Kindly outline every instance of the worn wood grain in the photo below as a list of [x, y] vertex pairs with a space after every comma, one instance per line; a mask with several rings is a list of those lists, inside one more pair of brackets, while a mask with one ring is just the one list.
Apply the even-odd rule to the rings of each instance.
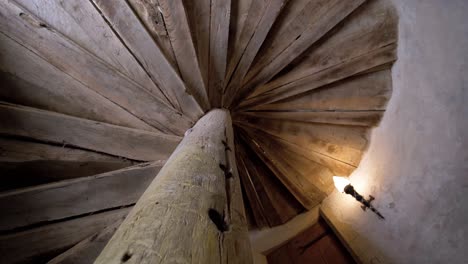
[[[185, 8], [188, 21], [192, 37], [196, 51], [201, 73], [205, 84], [208, 84], [209, 74], [210, 52], [210, 24], [211, 4], [211, 0], [199, 0], [195, 1], [191, 0], [183, 0], [183, 4]], [[208, 86], [205, 87], [208, 89]]]
[[233, 57], [237, 47], [239, 46], [240, 38], [241, 34], [246, 23], [245, 23], [247, 19], [252, 1], [253, 0], [240, 0], [236, 1], [231, 1], [231, 19], [229, 32], [228, 55], [228, 60], [226, 74], [226, 79], [229, 79], [232, 72], [232, 63]]
[[2, 89], [0, 89], [0, 99], [8, 102], [25, 105], [75, 116], [122, 126], [152, 131], [158, 131], [151, 126], [130, 113], [118, 105], [112, 102], [58, 69], [20, 44], [0, 33], [0, 81], [2, 84]]
[[42, 160], [35, 161], [13, 162], [0, 162], [0, 171], [2, 183], [0, 187], [0, 191], [3, 191], [20, 188], [63, 180], [89, 176], [119, 169], [130, 166], [124, 162], [84, 161], [43, 160]]
[[344, 126], [321, 124], [306, 123], [297, 121], [256, 118], [252, 118], [242, 122], [242, 124], [247, 124], [261, 130], [281, 138], [318, 154], [338, 160], [356, 167], [359, 163], [363, 152], [368, 144], [368, 128], [364, 127], [350, 126]]
[[179, 73], [179, 69], [171, 43], [166, 27], [163, 15], [160, 10], [158, 0], [128, 0], [128, 2], [143, 24], [153, 39], [158, 45], [168, 61], [169, 61], [174, 68], [175, 71]]
[[262, 87], [263, 92], [242, 102], [241, 107], [251, 106], [257, 104], [265, 104], [278, 101], [316, 89], [358, 74], [366, 72], [373, 68], [379, 67], [383, 65], [389, 65], [396, 60], [396, 46], [392, 44], [368, 53], [332, 66], [322, 71], [308, 75], [295, 81], [278, 84], [277, 82], [272, 82]]
[[187, 263], [252, 263], [251, 251], [247, 233], [239, 179], [232, 151], [234, 149], [232, 128], [229, 114], [226, 110], [214, 109], [203, 117], [186, 136], [137, 203], [135, 207], [111, 239], [95, 263], [119, 262], [124, 255], [127, 263], [172, 263], [176, 261]]
[[310, 160], [314, 162], [322, 165], [332, 172], [335, 175], [343, 175], [347, 176], [351, 174], [357, 167], [353, 165], [317, 151], [300, 145], [295, 144], [295, 141], [289, 141], [280, 137], [269, 131], [265, 129], [258, 128], [257, 126], [243, 123], [242, 125], [253, 128], [255, 130], [259, 129], [259, 130], [263, 131], [259, 133], [267, 133], [271, 140], [275, 140], [280, 144], [287, 150], [292, 153], [305, 157]]
[[54, 145], [44, 143], [28, 141], [20, 139], [0, 137], [0, 162], [15, 162], [38, 161], [56, 160], [67, 161], [85, 161], [108, 162], [120, 162], [129, 166], [133, 165], [132, 161], [101, 153], [68, 147], [66, 144]]
[[70, 248], [84, 239], [100, 231], [106, 227], [124, 218], [128, 213], [131, 208], [124, 208], [78, 218], [39, 227], [11, 234], [0, 235], [0, 253], [2, 256], [2, 262], [7, 263], [44, 263], [64, 251]]
[[127, 168], [93, 176], [61, 181], [54, 183], [47, 184], [0, 193], [0, 209], [3, 213], [3, 217], [0, 220], [0, 231], [5, 231], [21, 227], [68, 218], [118, 207], [134, 204], [145, 190], [157, 174], [164, 163], [164, 160], [151, 163], [146, 163]]
[[[312, 75], [335, 68], [336, 66], [343, 65], [348, 61], [353, 61], [357, 67], [362, 67], [363, 63], [359, 62], [359, 58], [371, 61], [377, 61], [381, 60], [381, 53], [385, 52], [387, 45], [396, 48], [395, 44], [397, 40], [397, 18], [394, 10], [387, 1], [371, 1], [363, 5], [347, 18], [326, 37], [307, 51], [304, 57], [291, 65], [291, 70], [279, 76], [274, 80], [267, 84], [259, 87], [254, 91], [250, 97], [266, 92], [281, 86], [290, 84]], [[389, 64], [397, 58], [394, 53], [393, 60], [387, 61], [380, 61], [381, 65], [369, 64], [367, 70], [387, 64]], [[341, 74], [334, 70], [334, 74], [338, 76]], [[374, 59], [365, 54], [375, 55]], [[354, 65], [348, 65], [349, 68]]]
[[[311, 209], [322, 201], [332, 189], [331, 182], [331, 172], [321, 165], [306, 159], [302, 156], [296, 155], [288, 151], [280, 144], [277, 141], [269, 139], [267, 135], [252, 130], [252, 129], [243, 127], [242, 129], [247, 132], [249, 142], [253, 148], [262, 160], [286, 187], [306, 209]], [[300, 171], [305, 167], [306, 171]]]
[[345, 110], [317, 111], [309, 111], [262, 111], [242, 112], [237, 116], [251, 116], [261, 118], [283, 120], [288, 120], [309, 123], [355, 126], [372, 127], [378, 124], [383, 114], [383, 110], [357, 111], [350, 110], [350, 111]]
[[105, 16], [109, 22], [139, 61], [145, 68], [152, 79], [159, 87], [174, 107], [194, 122], [204, 113], [192, 95], [194, 92], [187, 87], [164, 55], [164, 54], [146, 30], [132, 10], [130, 6], [125, 1], [112, 2], [101, 0], [92, 0]]
[[0, 120], [2, 120], [2, 125], [0, 128], [0, 134], [5, 135], [24, 137], [46, 142], [51, 142], [57, 144], [68, 145], [136, 160], [165, 160], [175, 148], [180, 140], [180, 137], [176, 136], [138, 130], [108, 124], [64, 115], [42, 110], [14, 105], [4, 104], [0, 104]]
[[[182, 134], [191, 124], [189, 120], [182, 117], [179, 113], [159, 99], [152, 93], [131, 80], [106, 63], [74, 43], [46, 24], [11, 1], [1, 1], [0, 6], [0, 13], [3, 17], [0, 23], [0, 31], [12, 38], [45, 59], [53, 65], [103, 96], [114, 102], [141, 119], [164, 132]], [[64, 58], [74, 58], [72, 60]]]
[[93, 263], [102, 250], [115, 232], [123, 220], [124, 219], [118, 219], [116, 222], [107, 227], [95, 234], [81, 241], [76, 245], [47, 262], [47, 264], [86, 264]]
[[357, 8], [366, 0], [357, 0], [345, 1], [335, 0], [331, 1], [325, 0], [319, 1], [310, 1], [311, 6], [303, 10], [304, 15], [297, 17], [297, 23], [289, 23], [291, 27], [297, 26], [296, 24], [302, 25], [305, 19], [308, 26], [301, 32], [293, 31], [291, 28], [286, 31], [297, 35], [289, 45], [280, 45], [279, 54], [272, 59], [268, 59], [265, 64], [260, 64], [251, 70], [242, 89], [243, 93], [247, 93], [257, 86], [261, 85], [272, 79], [280, 71], [298, 57], [305, 51]]
[[222, 98], [225, 82], [225, 78], [227, 63], [228, 42], [229, 34], [230, 15], [231, 5], [231, 0], [211, 0], [209, 44], [209, 54], [208, 95], [210, 99], [210, 103], [212, 107], [220, 107], [222, 104]]
[[205, 111], [209, 109], [209, 102], [206, 88], [206, 84], [203, 79], [189, 25], [185, 9], [182, 0], [159, 0], [160, 7], [164, 16], [165, 24], [169, 35], [180, 72], [181, 77], [201, 107]]
[[384, 110], [387, 103], [390, 98], [392, 90], [391, 71], [387, 69], [381, 71], [355, 76], [311, 91], [269, 104], [255, 105], [248, 109], [250, 111], [287, 111], [291, 112], [308, 111], [343, 111], [350, 110], [354, 111], [379, 110]]
[[239, 153], [239, 145], [236, 146], [236, 158], [238, 167], [239, 177], [247, 199], [246, 202], [249, 203], [256, 227], [261, 229], [270, 225], [266, 215], [268, 212], [264, 209], [263, 204], [257, 192], [256, 187], [252, 179], [252, 178], [256, 176], [251, 175], [246, 166], [244, 160], [248, 158]]
[[147, 89], [156, 92], [155, 95], [159, 96], [157, 88], [143, 69], [115, 34], [98, 12], [93, 6], [90, 1], [81, 1], [77, 2], [73, 1], [49, 0], [15, 0], [27, 10], [45, 22], [48, 26], [53, 28], [77, 44], [101, 59]]
[[278, 15], [287, 1], [285, 0], [269, 0], [254, 32], [245, 48], [242, 52], [238, 62], [231, 76], [228, 76], [228, 82], [223, 100], [223, 105], [227, 107], [231, 105], [233, 99], [238, 96], [238, 91], [256, 55]]
[[257, 197], [262, 206], [263, 212], [267, 220], [270, 227], [276, 226], [286, 222], [303, 210], [303, 208], [300, 204], [288, 191], [276, 177], [263, 163], [257, 156], [258, 155], [247, 146], [247, 140], [242, 140], [236, 145], [236, 149], [241, 157], [255, 191]]

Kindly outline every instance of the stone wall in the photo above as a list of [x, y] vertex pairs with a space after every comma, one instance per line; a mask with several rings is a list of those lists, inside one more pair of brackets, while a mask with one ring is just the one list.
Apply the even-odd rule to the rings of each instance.
[[468, 24], [468, 0], [393, 0], [399, 12], [399, 35], [398, 60], [393, 69], [393, 94], [382, 122], [371, 134], [371, 143], [359, 167], [350, 178], [357, 190], [364, 195], [373, 194], [376, 198], [375, 204], [386, 218], [383, 222], [370, 212], [363, 212], [352, 197], [336, 192], [324, 201], [321, 209], [360, 260], [365, 263], [467, 263], [468, 235]]

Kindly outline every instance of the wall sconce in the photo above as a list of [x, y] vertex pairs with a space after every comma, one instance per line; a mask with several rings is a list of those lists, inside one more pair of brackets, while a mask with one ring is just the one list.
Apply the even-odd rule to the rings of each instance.
[[369, 199], [367, 200], [355, 190], [348, 179], [344, 177], [334, 176], [333, 177], [334, 183], [336, 188], [341, 192], [343, 192], [352, 196], [363, 205], [361, 207], [365, 212], [367, 208], [368, 208], [377, 215], [380, 219], [384, 220], [385, 218], [372, 206], [371, 202], [375, 199], [373, 196], [369, 195]]

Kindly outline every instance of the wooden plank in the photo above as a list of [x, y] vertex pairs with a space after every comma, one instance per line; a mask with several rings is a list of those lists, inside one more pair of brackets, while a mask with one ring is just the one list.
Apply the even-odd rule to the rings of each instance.
[[108, 123], [123, 126], [151, 131], [157, 131], [157, 130], [116, 104], [92, 90], [55, 67], [20, 44], [0, 33], [0, 81], [2, 84], [2, 89], [0, 89], [0, 99], [13, 103], [25, 105], [79, 117]]
[[174, 107], [195, 122], [204, 113], [192, 95], [195, 92], [190, 90], [185, 84], [166, 58], [161, 50], [146, 30], [127, 2], [123, 1], [113, 2], [102, 0], [92, 0], [103, 14], [114, 29], [147, 71], [150, 76], [163, 92]]
[[166, 29], [165, 22], [162, 14], [160, 10], [158, 0], [128, 0], [128, 2], [141, 21], [144, 25], [150, 35], [160, 48], [169, 62], [174, 68], [176, 72], [179, 72], [178, 66], [168, 33]]
[[127, 168], [93, 176], [61, 181], [54, 183], [47, 184], [0, 193], [0, 209], [3, 213], [3, 217], [0, 220], [0, 231], [5, 231], [28, 226], [77, 216], [100, 211], [112, 208], [134, 204], [139, 198], [157, 174], [165, 161], [159, 161], [152, 163], [146, 163]]
[[237, 1], [232, 1], [231, 6], [231, 19], [229, 32], [228, 55], [228, 59], [226, 75], [226, 79], [229, 79], [232, 72], [232, 62], [235, 50], [239, 45], [241, 33], [242, 33], [244, 26], [246, 26], [246, 21], [249, 13], [252, 0], [239, 0]]
[[64, 251], [88, 237], [98, 232], [108, 226], [124, 218], [129, 213], [130, 207], [101, 213], [43, 226], [15, 233], [2, 235], [0, 237], [0, 253], [2, 256], [2, 262], [7, 263], [44, 263]]
[[201, 107], [205, 111], [209, 109], [209, 102], [207, 92], [205, 85], [200, 68], [196, 52], [192, 38], [186, 13], [182, 0], [159, 0], [160, 7], [164, 16], [166, 27], [171, 40], [172, 45], [178, 65], [180, 71], [181, 77]]
[[176, 136], [144, 131], [112, 125], [108, 124], [64, 115], [32, 108], [5, 104], [0, 104], [0, 120], [2, 120], [2, 125], [0, 128], [0, 134], [5, 135], [24, 137], [46, 142], [51, 142], [57, 144], [68, 145], [136, 160], [165, 160], [176, 147], [181, 138]]
[[290, 82], [321, 71], [344, 62], [353, 58], [361, 56], [389, 45], [397, 43], [397, 38], [398, 20], [396, 12], [390, 2], [383, 0], [370, 1], [363, 5], [341, 23], [339, 27], [336, 27], [332, 33], [307, 52], [303, 58], [294, 64], [294, 68], [289, 72], [273, 81], [276, 83], [281, 82], [281, 83]]
[[254, 105], [272, 103], [316, 89], [358, 74], [364, 73], [370, 70], [370, 69], [379, 67], [383, 65], [389, 65], [396, 60], [396, 46], [392, 44], [366, 54], [349, 60], [339, 64], [335, 65], [317, 73], [309, 75], [303, 78], [277, 86], [278, 83], [272, 82], [258, 89], [264, 91], [255, 96], [247, 99], [239, 105], [243, 108]]
[[300, 122], [296, 121], [255, 118], [240, 122], [242, 126], [251, 126], [278, 137], [321, 155], [335, 159], [356, 167], [358, 166], [363, 152], [368, 144], [368, 129], [364, 127], [331, 125]]
[[264, 129], [258, 128], [254, 125], [244, 124], [243, 125], [254, 129], [258, 129], [262, 131], [262, 133], [267, 133], [270, 138], [277, 141], [287, 150], [292, 153], [305, 157], [310, 160], [314, 162], [322, 165], [329, 169], [334, 175], [340, 175], [347, 176], [351, 174], [357, 167], [332, 157], [310, 149], [300, 145], [295, 144], [295, 141], [292, 142], [275, 135], [269, 131]]
[[93, 263], [94, 261], [108, 242], [117, 229], [121, 223], [123, 219], [119, 219], [119, 220], [97, 233], [81, 241], [77, 244], [71, 248], [47, 262], [47, 264], [86, 264]]
[[20, 188], [63, 180], [89, 176], [119, 169], [130, 166], [124, 162], [82, 161], [45, 160], [38, 160], [36, 161], [14, 162], [0, 162], [0, 171], [2, 183], [0, 187], [0, 191], [3, 191]]
[[208, 94], [210, 101], [211, 107], [220, 107], [222, 104], [222, 98], [225, 82], [225, 78], [227, 63], [228, 42], [229, 34], [230, 13], [231, 5], [231, 0], [211, 0], [210, 15], [209, 52], [209, 65]]
[[229, 59], [229, 64], [227, 65], [226, 76], [226, 80], [229, 81], [233, 74], [250, 40], [254, 34], [257, 27], [269, 2], [270, 1], [256, 1], [252, 0], [246, 3], [249, 5], [248, 12], [243, 20], [242, 26], [237, 33], [237, 36], [234, 42], [229, 42], [235, 45], [232, 49]]
[[134, 162], [105, 154], [62, 146], [58, 146], [14, 139], [10, 138], [0, 138], [0, 171], [2, 182], [0, 186], [0, 191], [15, 189], [62, 180], [93, 175], [134, 165]]
[[[195, 1], [191, 0], [183, 0], [183, 2], [186, 12], [191, 32], [193, 42], [195, 47], [202, 76], [205, 84], [208, 84], [209, 75], [210, 45], [210, 24], [211, 4], [211, 0], [199, 0]], [[209, 97], [209, 95], [207, 89], [207, 93]]]
[[119, 263], [123, 257], [133, 263], [145, 261], [151, 263], [253, 263], [245, 219], [239, 179], [233, 154], [229, 149], [234, 150], [233, 136], [231, 119], [227, 110], [215, 109], [200, 119], [194, 127], [186, 136], [134, 207], [132, 211], [116, 232], [95, 262], [96, 263]]
[[11, 138], [6, 138], [0, 137], [0, 162], [16, 162], [39, 161], [57, 160], [64, 161], [83, 161], [106, 162], [119, 162], [128, 166], [134, 165], [134, 162], [124, 159], [101, 153], [68, 147], [63, 144], [59, 146], [55, 145], [45, 144], [37, 142], [28, 141]]
[[49, 27], [53, 28], [77, 44], [101, 59], [139, 84], [149, 90], [154, 92], [159, 98], [163, 98], [160, 92], [143, 69], [138, 63], [133, 56], [121, 42], [99, 13], [93, 6], [90, 1], [81, 1], [77, 2], [56, 0], [17, 0], [15, 1], [31, 13], [46, 23]]
[[285, 223], [301, 212], [303, 208], [297, 200], [293, 197], [276, 177], [263, 163], [257, 156], [255, 153], [248, 149], [246, 141], [242, 139], [241, 143], [236, 145], [236, 149], [240, 149], [240, 156], [243, 157], [243, 161], [245, 168], [248, 172], [253, 186], [264, 211], [264, 213], [271, 227]]
[[392, 86], [391, 77], [391, 71], [387, 69], [381, 71], [355, 76], [326, 86], [319, 89], [315, 89], [311, 91], [269, 104], [256, 105], [248, 109], [250, 111], [286, 111], [290, 112], [309, 111], [336, 111], [351, 110], [355, 111], [376, 110], [385, 110], [385, 107], [391, 95]]
[[383, 116], [383, 110], [367, 111], [355, 111], [351, 110], [349, 111], [343, 110], [333, 111], [309, 111], [264, 111], [242, 112], [237, 116], [246, 116], [259, 118], [283, 120], [289, 120], [307, 123], [328, 124], [336, 125], [355, 126], [372, 127], [377, 125]]
[[[2, 2], [0, 4], [0, 13], [3, 18], [0, 22], [0, 31], [28, 48], [58, 68], [103, 96], [114, 102], [141, 119], [164, 132], [182, 134], [191, 125], [190, 121], [184, 118], [172, 108], [161, 101], [151, 93], [126, 77], [106, 63], [72, 42], [40, 20], [30, 14], [26, 10], [19, 7], [12, 1]], [[72, 60], [63, 58], [74, 58]]]
[[223, 106], [228, 107], [231, 105], [232, 101], [237, 95], [237, 91], [242, 84], [243, 80], [249, 69], [256, 55], [278, 15], [287, 1], [285, 0], [269, 0], [267, 5], [253, 35], [250, 39], [237, 64], [234, 71], [228, 80], [228, 82], [223, 100]]
[[[340, 26], [336, 28], [332, 34], [321, 41], [307, 52], [301, 60], [293, 65], [292, 70], [280, 76], [268, 84], [259, 87], [254, 91], [250, 97], [252, 97], [270, 90], [320, 72], [360, 57], [365, 57], [366, 54], [371, 53], [375, 54], [377, 50], [384, 48], [397, 42], [397, 18], [395, 10], [391, 7], [387, 1], [377, 0], [365, 4], [343, 21]], [[382, 64], [389, 63], [384, 61]], [[369, 57], [368, 60], [374, 60]]]
[[245, 202], [249, 203], [255, 223], [256, 223], [256, 227], [261, 229], [271, 225], [267, 219], [266, 212], [261, 201], [257, 193], [256, 187], [252, 181], [252, 177], [247, 169], [244, 159], [248, 157], [242, 157], [238, 151], [240, 147], [238, 143], [236, 146], [236, 157], [239, 175], [242, 187], [246, 195], [247, 200]]
[[[256, 87], [265, 83], [271, 79], [285, 67], [298, 57], [314, 43], [324, 36], [328, 32], [357, 8], [366, 0], [355, 0], [345, 1], [335, 0], [331, 1], [327, 0], [311, 1], [311, 8], [304, 9], [304, 16], [298, 17], [299, 23], [303, 23], [302, 19], [309, 17], [312, 19], [307, 22], [309, 26], [295, 38], [293, 42], [280, 52], [273, 60], [269, 60], [266, 64], [258, 65], [257, 69], [252, 69], [247, 78], [242, 90], [244, 95]], [[313, 15], [307, 13], [308, 10], [313, 10]]]
[[[268, 167], [306, 209], [311, 209], [322, 201], [326, 197], [328, 192], [332, 190], [333, 186], [328, 187], [329, 182], [331, 185], [331, 173], [322, 166], [311, 161], [306, 161], [301, 157], [295, 156], [282, 148], [276, 141], [268, 139], [265, 135], [259, 135], [258, 131], [243, 127], [242, 129], [248, 133], [246, 137], [254, 150]], [[300, 165], [300, 168], [296, 168], [295, 165]], [[303, 171], [300, 169], [306, 169]]]

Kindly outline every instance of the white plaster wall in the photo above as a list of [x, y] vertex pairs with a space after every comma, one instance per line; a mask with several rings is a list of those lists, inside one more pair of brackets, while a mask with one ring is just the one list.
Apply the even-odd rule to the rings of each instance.
[[392, 0], [400, 13], [398, 59], [393, 68], [393, 94], [382, 122], [372, 133], [370, 146], [359, 167], [350, 178], [360, 194], [373, 194], [376, 198], [375, 204], [387, 219], [381, 222], [370, 212], [363, 213], [358, 204], [344, 194], [334, 193], [323, 202], [323, 210], [364, 263], [468, 263], [468, 48], [468, 0]]

